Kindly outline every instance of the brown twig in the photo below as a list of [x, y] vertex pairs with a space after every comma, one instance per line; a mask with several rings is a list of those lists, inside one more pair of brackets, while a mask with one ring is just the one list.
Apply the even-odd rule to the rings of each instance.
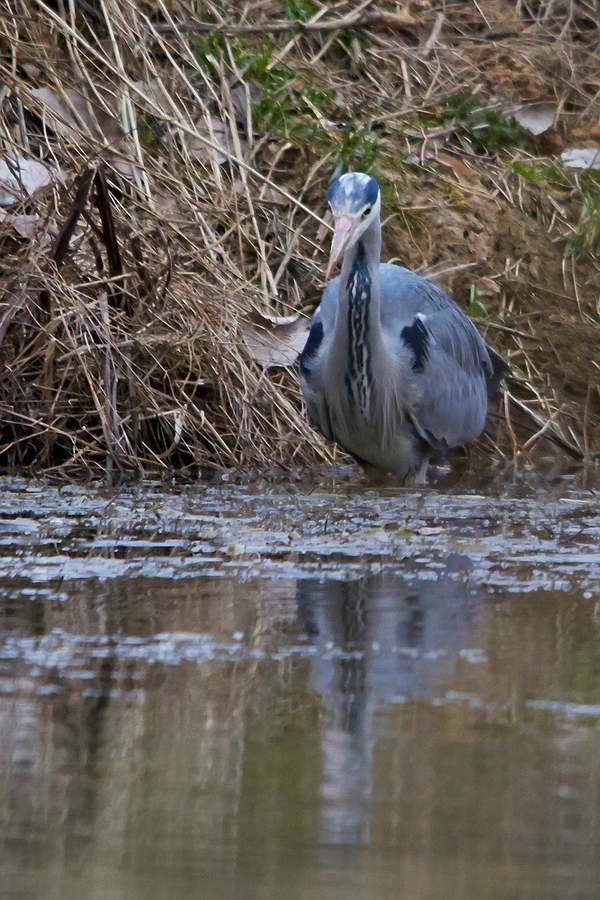
[[[418, 24], [418, 20], [379, 10], [366, 9], [362, 7], [338, 19], [311, 21], [293, 20], [254, 24], [250, 23], [238, 25], [227, 23], [210, 23], [196, 19], [176, 20], [176, 28], [185, 34], [215, 33], [230, 37], [246, 34], [279, 34], [296, 31], [308, 33], [333, 32], [349, 28], [361, 28], [384, 27], [406, 33], [410, 24]], [[160, 25], [157, 30], [162, 31], [173, 30], [170, 25]], [[362, 6], [370, 6], [373, 0]]]

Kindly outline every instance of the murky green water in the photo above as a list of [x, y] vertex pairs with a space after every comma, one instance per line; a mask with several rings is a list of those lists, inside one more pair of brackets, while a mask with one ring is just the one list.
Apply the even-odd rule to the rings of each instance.
[[353, 482], [324, 485], [137, 487], [114, 492], [71, 486], [60, 489], [14, 479], [0, 481], [0, 898], [24, 900], [232, 898], [239, 900], [404, 898], [413, 900], [598, 900], [600, 885], [600, 492], [571, 479], [449, 491], [366, 491]]

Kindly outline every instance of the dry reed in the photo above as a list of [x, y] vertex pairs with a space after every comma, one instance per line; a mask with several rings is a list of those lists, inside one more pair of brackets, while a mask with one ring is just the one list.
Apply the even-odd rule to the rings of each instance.
[[[318, 217], [326, 184], [340, 158], [359, 168], [375, 131], [378, 174], [388, 186], [402, 181], [404, 194], [395, 212], [409, 223], [404, 249], [418, 267], [440, 255], [409, 249], [421, 177], [414, 158], [438, 179], [414, 243], [426, 236], [430, 212], [451, 189], [473, 192], [473, 201], [520, 208], [527, 186], [490, 153], [481, 162], [460, 136], [456, 119], [443, 128], [421, 124], [460, 88], [481, 84], [481, 67], [496, 65], [498, 82], [503, 40], [519, 44], [518, 58], [531, 54], [549, 70], [539, 76], [548, 86], [551, 43], [560, 37], [556, 103], [576, 123], [598, 115], [597, 17], [595, 4], [571, 3], [557, 14], [552, 3], [489, 3], [488, 18], [504, 8], [526, 19], [528, 34], [494, 35], [483, 8], [477, 33], [463, 3], [355, 4], [296, 2], [287, 6], [270, 1], [248, 4], [240, 15], [235, 4], [125, 0], [57, 1], [7, 0], [0, 24], [0, 156], [12, 170], [19, 202], [5, 207], [0, 225], [0, 347], [3, 375], [0, 390], [0, 465], [10, 468], [65, 471], [152, 470], [186, 466], [309, 465], [336, 457], [306, 422], [293, 369], [260, 367], [244, 339], [244, 323], [262, 315], [286, 315], [313, 308], [318, 297], [327, 224]], [[498, 280], [500, 323], [487, 333], [519, 367], [522, 377], [510, 388], [524, 420], [514, 445], [523, 453], [549, 435], [573, 456], [590, 455], [599, 445], [593, 430], [600, 416], [600, 393], [592, 387], [585, 397], [565, 398], [527, 342], [536, 339], [536, 322], [514, 304], [515, 259], [489, 277]], [[256, 110], [268, 90], [248, 74], [248, 55], [268, 33], [273, 43], [264, 73], [284, 64], [327, 85], [330, 108], [340, 112], [334, 123], [299, 79], [281, 90], [296, 90], [315, 137], [275, 127], [267, 116], [257, 125]], [[591, 307], [596, 258], [590, 253], [582, 270], [573, 255], [565, 254], [564, 296], [577, 297], [578, 314], [597, 337], [598, 317]], [[579, 213], [564, 192], [541, 200], [553, 240], [565, 240]], [[43, 190], [27, 191], [20, 160], [41, 160], [53, 179]], [[485, 173], [469, 186], [456, 174], [462, 159]], [[505, 418], [493, 440], [494, 454], [511, 447]], [[453, 277], [474, 262], [441, 254]], [[458, 137], [451, 150], [450, 186], [439, 166], [448, 165], [448, 140]], [[236, 41], [255, 41], [242, 57]]]

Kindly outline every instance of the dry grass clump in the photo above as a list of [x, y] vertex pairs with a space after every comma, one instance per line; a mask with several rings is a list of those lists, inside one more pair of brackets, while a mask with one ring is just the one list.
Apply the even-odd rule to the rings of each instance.
[[[319, 217], [328, 180], [338, 164], [373, 170], [382, 183], [387, 213], [385, 254], [432, 273], [481, 319], [489, 341], [508, 355], [521, 375], [507, 399], [491, 453], [528, 449], [549, 435], [576, 457], [598, 450], [600, 355], [597, 262], [600, 245], [600, 192], [595, 171], [565, 170], [556, 158], [566, 144], [600, 143], [600, 77], [598, 11], [594, 2], [508, 2], [317, 3], [312, 0], [260, 1], [248, 4], [127, 0], [8, 0], [0, 29], [0, 174], [10, 196], [0, 208], [0, 353], [4, 373], [0, 387], [0, 465], [41, 469], [163, 468], [194, 465], [309, 464], [332, 456], [303, 418], [295, 374], [289, 367], [258, 364], [281, 361], [274, 350], [258, 356], [252, 338], [264, 326], [269, 349], [280, 334], [286, 362], [295, 358], [289, 331], [263, 318], [312, 310], [318, 298], [327, 225]], [[554, 104], [556, 124], [535, 139], [516, 125], [509, 112], [527, 100]], [[573, 346], [558, 346], [568, 333]]]

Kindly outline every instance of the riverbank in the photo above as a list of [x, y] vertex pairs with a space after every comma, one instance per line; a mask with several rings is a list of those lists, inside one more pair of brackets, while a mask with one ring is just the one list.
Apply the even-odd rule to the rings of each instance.
[[256, 465], [309, 467], [345, 458], [321, 441], [304, 418], [294, 365], [309, 315], [319, 300], [329, 235], [323, 196], [336, 166], [371, 170], [381, 182], [384, 201], [384, 255], [437, 280], [477, 321], [488, 341], [508, 359], [517, 377], [491, 414], [488, 432], [466, 461], [517, 456], [527, 461], [552, 452], [589, 460], [600, 450], [600, 311], [599, 304], [600, 192], [598, 169], [580, 169], [600, 143], [598, 24], [585, 3], [559, 8], [497, 0], [481, 6], [435, 2], [319, 5], [308, 0], [248, 4], [241, 15], [236, 4], [87, 3], [68, 18], [38, 0], [9, 0], [0, 37], [1, 120], [6, 189], [0, 210], [0, 364], [0, 465], [11, 470], [105, 473], [106, 469], [151, 471]]

